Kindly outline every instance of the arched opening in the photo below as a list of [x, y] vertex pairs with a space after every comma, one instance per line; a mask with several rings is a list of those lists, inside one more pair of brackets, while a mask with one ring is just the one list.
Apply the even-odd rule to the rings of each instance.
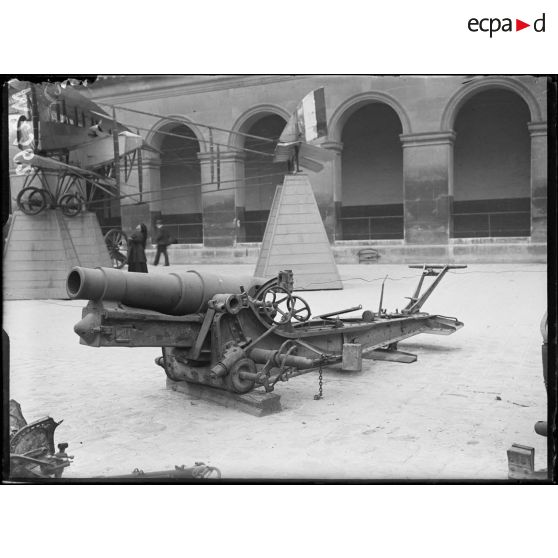
[[386, 104], [377, 102], [365, 105], [354, 112], [344, 124], [341, 139], [343, 144], [342, 159], [342, 202], [340, 210], [340, 236], [344, 240], [402, 239], [404, 235], [403, 216], [403, 158], [401, 142], [399, 136], [402, 132], [401, 122], [396, 112]]
[[176, 238], [178, 243], [203, 243], [201, 192], [201, 168], [198, 156], [200, 146], [193, 131], [187, 125], [178, 124], [165, 129], [160, 143], [161, 157], [160, 177], [161, 183], [161, 217], [172, 237]]
[[282, 117], [275, 114], [268, 114], [259, 118], [243, 131], [248, 134], [254, 135], [275, 140], [273, 142], [247, 137], [243, 147], [270, 155], [262, 155], [247, 150], [244, 163], [245, 167], [245, 238], [247, 242], [260, 242], [263, 236], [277, 186], [282, 183], [287, 172], [287, 163], [274, 163], [272, 155], [275, 149], [276, 142], [284, 129], [286, 122]]
[[529, 108], [520, 96], [511, 91], [503, 89], [490, 89], [478, 93], [469, 98], [458, 111], [454, 126], [456, 137], [454, 148], [454, 179], [452, 217], [452, 237], [457, 238], [530, 236], [530, 137], [527, 125], [530, 119]]

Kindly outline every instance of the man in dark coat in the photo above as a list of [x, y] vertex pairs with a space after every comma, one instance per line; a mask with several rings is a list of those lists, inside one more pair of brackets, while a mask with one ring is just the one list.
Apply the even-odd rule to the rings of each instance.
[[172, 243], [170, 237], [169, 233], [164, 227], [161, 220], [156, 221], [155, 243], [157, 244], [157, 249], [155, 259], [153, 265], [157, 266], [158, 265], [161, 254], [163, 254], [165, 258], [165, 266], [169, 266], [169, 260], [167, 252], [167, 247]]
[[128, 238], [128, 272], [137, 272], [146, 273], [148, 272], [146, 260], [145, 249], [148, 232], [147, 228], [144, 223], [137, 225], [135, 232]]

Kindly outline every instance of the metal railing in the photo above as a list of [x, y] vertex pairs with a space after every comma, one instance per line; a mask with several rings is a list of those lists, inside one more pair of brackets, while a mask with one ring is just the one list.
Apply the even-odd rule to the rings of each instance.
[[262, 242], [268, 218], [265, 219], [255, 220], [248, 220], [244, 221], [245, 233], [245, 242]]
[[341, 224], [342, 240], [379, 240], [404, 239], [404, 223], [403, 216], [360, 216], [358, 217], [343, 217], [339, 218], [339, 223]]
[[[530, 211], [493, 211], [484, 212], [453, 213], [451, 238], [525, 236], [530, 236]], [[342, 217], [338, 220], [341, 225], [342, 237], [337, 240], [398, 240], [404, 238], [404, 216], [398, 216], [372, 216]], [[165, 223], [165, 227], [169, 232], [172, 239], [181, 244], [203, 244], [203, 223], [197, 223], [184, 224], [178, 223]], [[246, 234], [244, 242], [261, 242], [268, 219], [256, 219], [244, 221]], [[119, 228], [118, 224], [101, 226], [103, 235], [112, 228]]]
[[171, 238], [179, 244], [203, 244], [203, 224], [199, 223], [179, 224], [165, 223], [164, 228], [168, 231]]
[[530, 236], [530, 222], [531, 216], [530, 211], [494, 211], [490, 212], [486, 212], [454, 213], [452, 217], [452, 238], [485, 237], [524, 236]]

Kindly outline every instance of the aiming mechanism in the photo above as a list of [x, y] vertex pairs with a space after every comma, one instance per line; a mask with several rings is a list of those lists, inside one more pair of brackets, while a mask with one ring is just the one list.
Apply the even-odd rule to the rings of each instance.
[[[67, 291], [71, 299], [90, 299], [82, 314], [82, 320], [73, 327], [83, 343], [90, 346], [162, 347], [162, 356], [155, 360], [172, 380], [191, 382], [242, 394], [261, 386], [270, 393], [278, 382], [342, 361], [348, 350], [359, 344], [363, 358], [409, 362], [415, 361], [417, 356], [397, 351], [397, 342], [421, 333], [449, 335], [464, 325], [455, 318], [423, 313], [420, 308], [449, 269], [467, 267], [446, 265], [415, 265], [410, 267], [423, 269], [417, 287], [407, 306], [400, 311], [388, 312], [382, 308], [383, 288], [378, 312], [365, 311], [360, 318], [342, 318], [344, 314], [361, 309], [359, 306], [312, 317], [308, 302], [293, 293], [293, 276], [291, 271], [280, 272], [276, 278], [269, 280], [252, 277], [232, 278], [191, 271], [161, 275], [128, 273], [113, 269], [74, 267], [67, 278]], [[429, 287], [422, 292], [424, 277], [435, 277]]]

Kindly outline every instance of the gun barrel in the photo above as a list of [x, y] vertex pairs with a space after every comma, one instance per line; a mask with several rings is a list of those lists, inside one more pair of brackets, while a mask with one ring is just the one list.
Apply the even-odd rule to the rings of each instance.
[[174, 315], [182, 315], [206, 311], [208, 301], [217, 294], [230, 294], [239, 293], [241, 285], [249, 292], [254, 286], [263, 284], [264, 279], [247, 276], [239, 277], [227, 277], [211, 274], [202, 274], [192, 270], [181, 273], [157, 274], [129, 273], [114, 269], [101, 267], [95, 268], [74, 267], [68, 275], [66, 285], [68, 294], [71, 299], [98, 300], [116, 301], [129, 306]]

